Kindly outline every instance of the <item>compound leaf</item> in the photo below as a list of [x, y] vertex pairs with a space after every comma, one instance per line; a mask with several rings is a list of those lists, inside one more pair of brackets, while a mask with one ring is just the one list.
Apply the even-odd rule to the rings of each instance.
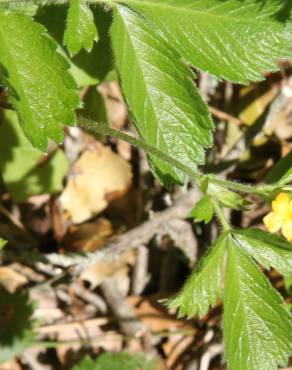
[[[140, 134], [146, 142], [158, 148], [162, 151], [174, 157], [190, 168], [195, 168], [195, 164], [204, 164], [204, 147], [212, 146], [212, 131], [213, 125], [209, 115], [208, 110], [192, 80], [194, 76], [189, 68], [181, 61], [179, 56], [158, 34], [154, 34], [153, 27], [149, 24], [135, 12], [125, 6], [117, 5], [112, 30], [112, 37], [114, 53], [124, 95], [134, 122]], [[183, 175], [168, 164], [152, 156], [151, 161], [157, 176], [167, 185], [173, 181], [183, 182]]]
[[280, 295], [272, 286], [264, 274], [260, 272], [256, 264], [253, 260], [236, 241], [230, 238], [228, 247], [224, 289], [224, 306], [223, 325], [224, 333], [225, 351], [229, 369], [244, 370], [274, 370], [278, 369], [278, 365], [285, 367], [288, 357], [292, 352], [292, 332], [291, 319], [288, 312], [283, 305], [284, 303]]
[[76, 119], [74, 110], [80, 102], [75, 87], [74, 80], [67, 71], [68, 65], [64, 58], [56, 50], [56, 44], [48, 35], [41, 25], [33, 21], [31, 17], [21, 13], [0, 9], [0, 55], [1, 79], [9, 90], [11, 102], [18, 114], [24, 132], [33, 145], [41, 150], [46, 151], [48, 139], [61, 143], [63, 139], [63, 132], [61, 123], [66, 124], [74, 124]]
[[169, 308], [179, 308], [179, 316], [186, 316], [190, 318], [197, 314], [201, 317], [205, 316], [210, 306], [215, 306], [217, 299], [220, 298], [222, 289], [222, 274], [226, 243], [227, 236], [223, 234], [210, 249], [205, 257], [203, 257], [198, 266], [186, 282], [179, 294], [167, 303]]
[[292, 244], [280, 237], [264, 231], [256, 229], [242, 229], [240, 230], [236, 230], [233, 234], [238, 244], [250, 255], [268, 270], [271, 266], [284, 275], [292, 275]]
[[279, 70], [275, 60], [291, 56], [291, 36], [285, 26], [291, 15], [292, 2], [279, 0], [194, 0], [122, 0], [124, 2], [150, 20], [164, 33], [165, 37], [174, 48], [179, 51], [183, 58], [199, 69], [206, 71], [215, 76], [236, 82], [246, 83], [250, 80], [263, 80], [262, 72]]
[[94, 22], [94, 18], [90, 8], [85, 2], [84, 0], [70, 0], [70, 6], [68, 11], [67, 22], [67, 26], [64, 35], [64, 43], [72, 55], [77, 54], [83, 47], [86, 51], [90, 52], [93, 46], [94, 41], [97, 41], [98, 37], [97, 29]]

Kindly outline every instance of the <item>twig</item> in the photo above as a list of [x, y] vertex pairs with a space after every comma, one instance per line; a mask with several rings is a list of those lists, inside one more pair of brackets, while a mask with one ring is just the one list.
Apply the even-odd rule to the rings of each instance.
[[137, 248], [143, 244], [147, 244], [164, 224], [172, 219], [185, 218], [188, 212], [200, 197], [200, 193], [197, 189], [193, 189], [175, 202], [173, 206], [163, 211], [156, 213], [148, 220], [141, 224], [137, 227], [123, 234], [113, 241], [108, 244], [104, 247], [94, 252], [79, 254], [61, 254], [57, 253], [45, 254], [41, 254], [30, 252], [26, 252], [20, 256], [19, 254], [14, 254], [10, 251], [4, 251], [4, 256], [7, 260], [20, 261], [34, 264], [40, 261], [44, 263], [63, 268], [67, 268], [69, 273], [74, 276], [78, 275], [85, 269], [93, 265], [102, 260], [115, 260], [128, 251]]
[[209, 112], [217, 118], [221, 120], [232, 122], [234, 124], [238, 126], [241, 126], [243, 122], [239, 119], [231, 115], [216, 108], [209, 106]]
[[145, 335], [148, 331], [147, 327], [138, 318], [130, 307], [128, 303], [123, 295], [117, 287], [117, 283], [114, 277], [106, 279], [102, 282], [101, 287], [102, 292], [112, 311], [118, 320], [120, 324], [122, 330], [124, 334], [128, 336], [137, 338]]
[[133, 268], [133, 272], [132, 293], [134, 295], [140, 295], [143, 291], [145, 287], [149, 280], [148, 270], [149, 256], [149, 250], [146, 246], [142, 245], [138, 247], [136, 259], [135, 264]]
[[102, 317], [100, 318], [93, 319], [82, 321], [56, 324], [52, 325], [40, 326], [36, 328], [37, 333], [46, 335], [54, 333], [61, 332], [69, 328], [71, 329], [78, 330], [83, 330], [85, 326], [100, 326], [108, 324], [109, 320], [108, 318]]
[[200, 370], [208, 370], [211, 362], [215, 357], [222, 354], [223, 352], [223, 345], [221, 344], [215, 344], [209, 347], [209, 348], [204, 354], [201, 359]]

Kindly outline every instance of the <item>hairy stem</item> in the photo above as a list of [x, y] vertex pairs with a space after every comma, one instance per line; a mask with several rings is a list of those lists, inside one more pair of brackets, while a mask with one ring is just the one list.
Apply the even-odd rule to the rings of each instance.
[[236, 182], [223, 179], [211, 174], [202, 174], [199, 170], [195, 171], [153, 146], [148, 144], [144, 140], [136, 138], [125, 133], [111, 128], [105, 125], [79, 116], [79, 126], [94, 136], [101, 135], [114, 137], [120, 139], [146, 151], [149, 154], [153, 155], [162, 160], [170, 164], [174, 167], [186, 174], [189, 178], [193, 179], [197, 183], [201, 178], [207, 177], [211, 183], [216, 184], [224, 188], [249, 194], [254, 194], [265, 198], [267, 194], [264, 187], [259, 188], [255, 186]]
[[228, 221], [225, 216], [223, 211], [218, 202], [213, 198], [212, 199], [212, 203], [216, 214], [218, 219], [224, 230], [225, 231], [230, 231], [231, 227]]
[[146, 143], [144, 140], [136, 138], [125, 133], [111, 128], [103, 124], [99, 124], [95, 122], [79, 116], [79, 126], [94, 136], [98, 135], [111, 136], [120, 139], [146, 151], [149, 154], [153, 155], [162, 160], [170, 164], [174, 167], [181, 171], [191, 178], [196, 181], [202, 176], [200, 173], [193, 170], [183, 164], [165, 153], [154, 147]]
[[209, 175], [209, 180], [213, 183], [229, 189], [249, 194], [253, 194], [258, 195], [265, 198], [266, 193], [265, 195], [264, 187], [262, 188], [263, 190], [260, 189], [255, 186], [236, 182], [227, 180], [217, 177], [213, 175]]

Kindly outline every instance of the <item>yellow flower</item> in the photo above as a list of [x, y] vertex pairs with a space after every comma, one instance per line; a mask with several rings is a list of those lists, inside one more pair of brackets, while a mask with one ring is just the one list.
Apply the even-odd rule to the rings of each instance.
[[263, 220], [265, 225], [269, 232], [274, 233], [282, 229], [282, 234], [288, 241], [292, 241], [292, 200], [287, 193], [279, 193], [275, 200], [272, 203], [272, 212], [265, 216]]

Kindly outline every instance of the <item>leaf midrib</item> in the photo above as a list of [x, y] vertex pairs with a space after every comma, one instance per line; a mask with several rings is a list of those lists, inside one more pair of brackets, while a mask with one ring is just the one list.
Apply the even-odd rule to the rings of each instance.
[[[260, 22], [263, 24], [269, 24], [273, 22], [270, 20], [262, 20], [261, 17], [257, 18], [249, 18], [231, 17], [225, 14], [216, 14], [211, 12], [199, 10], [183, 7], [177, 7], [172, 4], [166, 4], [158, 3], [150, 1], [145, 1], [141, 2], [141, 0], [137, 1], [138, 0], [121, 0], [116, 3], [124, 5], [139, 4], [146, 4], [146, 6], [154, 7], [170, 10], [168, 9], [174, 10], [177, 15], [178, 12], [185, 13], [192, 13], [206, 17], [206, 16], [210, 16], [217, 19], [217, 18], [228, 21], [242, 23], [242, 22], [246, 23], [257, 24]], [[275, 21], [276, 23], [276, 18]]]

